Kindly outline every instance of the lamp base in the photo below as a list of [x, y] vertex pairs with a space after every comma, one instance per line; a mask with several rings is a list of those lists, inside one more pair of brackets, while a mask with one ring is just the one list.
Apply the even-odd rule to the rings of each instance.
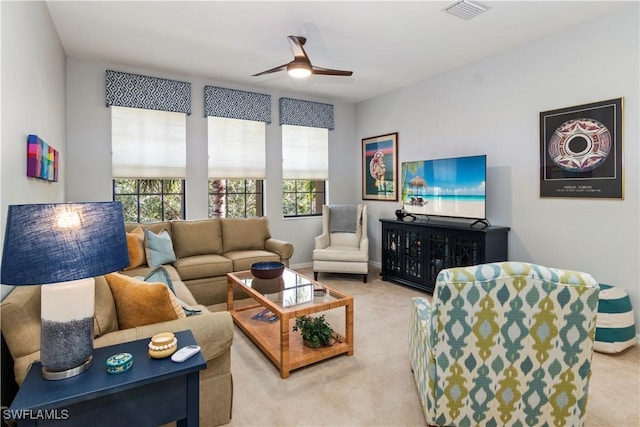
[[87, 370], [91, 366], [92, 362], [92, 356], [89, 356], [89, 358], [79, 366], [62, 371], [53, 371], [46, 368], [42, 366], [42, 377], [47, 380], [60, 380], [73, 377]]

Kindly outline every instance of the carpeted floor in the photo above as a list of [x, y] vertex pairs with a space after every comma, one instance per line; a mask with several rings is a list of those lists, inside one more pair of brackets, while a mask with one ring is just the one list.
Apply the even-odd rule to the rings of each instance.
[[[278, 370], [237, 327], [232, 348], [232, 370], [234, 385], [233, 414], [230, 426], [419, 426], [425, 423], [409, 362], [407, 337], [411, 297], [430, 295], [398, 284], [381, 281], [374, 270], [369, 277], [369, 283], [363, 284], [360, 276], [333, 274], [321, 274], [320, 281], [354, 297], [355, 352], [353, 356], [339, 356], [292, 372], [288, 379], [281, 379]], [[587, 426], [640, 426], [640, 349], [637, 347], [615, 356], [595, 354], [588, 404]], [[327, 319], [335, 329], [342, 333], [344, 314], [342, 309], [328, 312]], [[311, 269], [303, 269], [299, 272], [312, 277]]]

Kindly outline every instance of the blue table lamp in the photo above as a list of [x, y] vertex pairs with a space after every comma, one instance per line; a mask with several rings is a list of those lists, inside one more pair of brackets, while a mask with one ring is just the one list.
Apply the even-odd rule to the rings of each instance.
[[129, 259], [122, 206], [120, 202], [89, 202], [49, 204], [11, 205], [8, 210], [0, 278], [2, 284], [20, 286], [41, 284], [41, 354], [42, 374], [45, 379], [56, 380], [67, 378], [80, 374], [91, 366], [93, 348], [94, 286], [94, 277], [120, 270], [129, 265]]

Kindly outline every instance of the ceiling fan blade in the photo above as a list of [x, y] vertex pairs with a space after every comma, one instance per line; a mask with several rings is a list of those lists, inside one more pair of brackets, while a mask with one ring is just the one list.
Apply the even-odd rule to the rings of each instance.
[[352, 71], [340, 70], [331, 69], [319, 67], [314, 66], [312, 69], [312, 74], [319, 75], [345, 76], [350, 76], [354, 73]]
[[303, 47], [306, 42], [306, 38], [301, 36], [287, 36], [290, 42], [290, 46], [295, 58], [306, 58], [308, 62], [308, 56], [306, 52]]
[[276, 72], [282, 71], [286, 71], [287, 67], [288, 64], [286, 64], [279, 66], [262, 72], [252, 75], [253, 76], [259, 76]]

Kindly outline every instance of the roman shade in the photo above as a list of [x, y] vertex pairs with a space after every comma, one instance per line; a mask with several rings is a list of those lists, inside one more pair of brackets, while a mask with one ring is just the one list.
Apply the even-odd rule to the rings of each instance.
[[282, 142], [283, 174], [282, 178], [286, 180], [290, 179], [299, 180], [328, 180], [328, 130], [323, 128], [288, 125], [282, 125]]
[[184, 178], [186, 174], [186, 117], [183, 113], [113, 106], [111, 110], [112, 174], [113, 178]]
[[271, 96], [262, 94], [211, 86], [205, 86], [205, 114], [207, 118], [208, 140], [208, 177], [216, 179], [264, 179], [266, 175], [266, 124], [271, 122]]
[[191, 83], [109, 70], [106, 70], [106, 105], [111, 108], [112, 174], [113, 178], [184, 178], [186, 174], [186, 115], [191, 114]]

